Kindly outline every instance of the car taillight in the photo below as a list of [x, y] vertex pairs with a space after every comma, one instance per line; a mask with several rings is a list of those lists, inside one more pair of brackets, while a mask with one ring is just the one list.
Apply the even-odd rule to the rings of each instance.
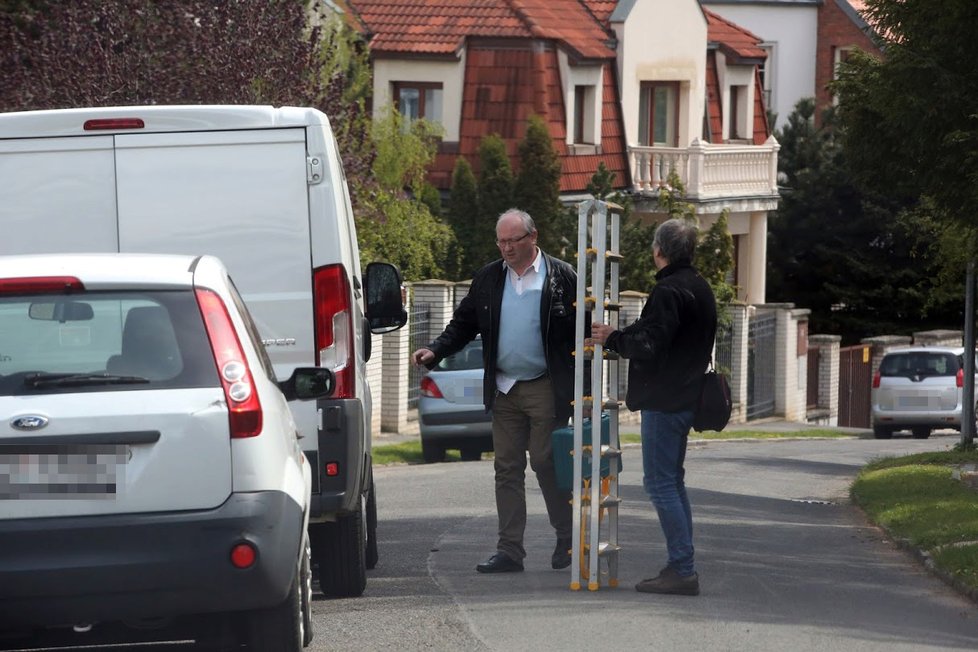
[[50, 293], [59, 293], [67, 291], [79, 291], [84, 290], [84, 286], [78, 277], [31, 277], [0, 279], [0, 294], [27, 294]]
[[879, 388], [881, 380], [881, 374], [878, 370], [874, 375], [872, 382], [872, 388]]
[[87, 131], [94, 130], [110, 130], [133, 129], [141, 129], [145, 127], [144, 121], [139, 118], [109, 118], [105, 119], [91, 119], [84, 122], [83, 129]]
[[420, 392], [422, 396], [433, 398], [445, 398], [435, 382], [430, 376], [425, 376], [421, 379], [420, 388]]
[[315, 269], [313, 278], [314, 294], [315, 343], [317, 355], [317, 364], [333, 371], [335, 379], [334, 398], [352, 398], [356, 395], [355, 386], [355, 359], [350, 282], [343, 266], [336, 264]]
[[203, 316], [227, 402], [229, 411], [231, 438], [253, 437], [260, 434], [262, 427], [262, 410], [250, 369], [225, 304], [217, 294], [208, 289], [196, 289], [196, 296], [198, 305]]
[[964, 386], [964, 372], [963, 368], [959, 368], [959, 369], [956, 375], [956, 387], [961, 388]]

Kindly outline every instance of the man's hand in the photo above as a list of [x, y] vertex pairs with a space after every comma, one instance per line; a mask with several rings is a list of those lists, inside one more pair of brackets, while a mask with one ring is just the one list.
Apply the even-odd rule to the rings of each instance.
[[591, 329], [591, 337], [585, 339], [585, 345], [604, 345], [611, 333], [615, 332], [615, 329], [606, 324], [600, 323], [593, 323]]
[[413, 353], [411, 357], [412, 363], [416, 366], [426, 365], [435, 359], [435, 354], [430, 349], [424, 348], [420, 348]]

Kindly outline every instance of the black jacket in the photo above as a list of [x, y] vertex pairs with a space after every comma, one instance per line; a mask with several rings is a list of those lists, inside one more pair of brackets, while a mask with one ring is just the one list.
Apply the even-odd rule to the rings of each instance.
[[675, 412], [692, 409], [698, 397], [704, 372], [711, 358], [717, 324], [716, 301], [710, 286], [690, 264], [670, 264], [656, 274], [657, 281], [637, 321], [623, 330], [613, 332], [606, 341], [606, 347], [629, 359], [627, 405], [632, 410], [647, 409], [668, 412]]
[[[502, 296], [508, 274], [501, 258], [481, 268], [474, 276], [470, 289], [455, 311], [443, 333], [427, 346], [435, 355], [435, 359], [426, 366], [430, 369], [442, 359], [461, 349], [478, 334], [482, 335], [484, 366], [484, 403], [487, 410], [492, 408], [496, 390], [496, 365]], [[543, 341], [549, 375], [553, 385], [555, 397], [554, 415], [564, 423], [571, 415], [574, 389], [575, 301], [577, 276], [573, 268], [565, 262], [542, 253], [546, 262], [546, 274], [541, 297], [541, 337]]]

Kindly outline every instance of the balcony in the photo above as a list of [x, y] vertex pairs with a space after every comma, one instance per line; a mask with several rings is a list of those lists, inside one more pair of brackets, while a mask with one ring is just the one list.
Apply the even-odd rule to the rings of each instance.
[[742, 199], [777, 199], [777, 156], [780, 146], [772, 135], [763, 145], [711, 144], [696, 140], [687, 148], [648, 146], [629, 146], [628, 150], [633, 183], [633, 191], [638, 194], [653, 194], [666, 183], [671, 170], [676, 170], [685, 187], [687, 200], [696, 201], [708, 201]]

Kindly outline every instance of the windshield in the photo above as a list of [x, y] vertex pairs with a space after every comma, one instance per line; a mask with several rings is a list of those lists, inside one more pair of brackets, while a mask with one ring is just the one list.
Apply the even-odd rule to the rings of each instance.
[[139, 389], [150, 387], [191, 387], [212, 386], [218, 383], [213, 356], [192, 290], [162, 292], [85, 292], [68, 295], [0, 296], [0, 395], [15, 395], [57, 391], [97, 391]]
[[440, 361], [436, 368], [445, 371], [466, 370], [479, 369], [483, 368], [483, 348], [481, 339], [475, 339], [467, 344], [464, 348], [452, 355], [447, 357]]
[[955, 376], [962, 364], [962, 358], [952, 353], [944, 352], [906, 352], [890, 354], [884, 357], [880, 367], [880, 375], [884, 377], [943, 376]]

